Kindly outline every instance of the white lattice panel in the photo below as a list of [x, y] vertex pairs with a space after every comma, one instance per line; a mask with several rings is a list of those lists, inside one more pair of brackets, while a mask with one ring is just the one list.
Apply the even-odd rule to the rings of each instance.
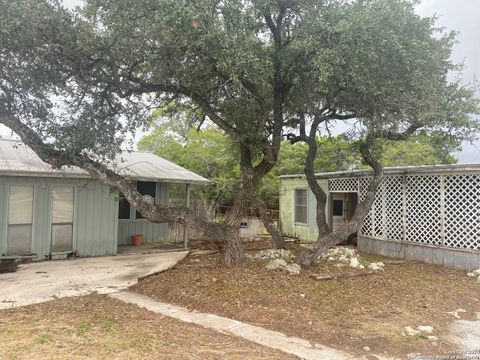
[[[366, 216], [364, 220], [363, 224], [360, 230], [360, 234], [366, 236], [373, 236], [372, 225], [372, 211], [370, 211]], [[365, 198], [369, 184], [371, 180], [371, 178], [363, 178], [359, 179], [359, 201], [363, 201]]]
[[358, 192], [358, 187], [359, 187], [357, 178], [340, 178], [336, 179], [331, 179], [328, 181], [329, 185], [329, 190], [332, 192]]
[[384, 206], [383, 213], [383, 220], [385, 237], [388, 239], [399, 241], [403, 240], [404, 235], [403, 224], [403, 191], [402, 176], [392, 176], [390, 177], [386, 177], [383, 182], [383, 202]]
[[383, 202], [384, 192], [383, 181], [378, 187], [376, 191], [375, 198], [371, 209], [373, 228], [373, 237], [383, 239], [385, 239], [385, 226], [383, 214], [384, 206], [384, 200]]
[[407, 184], [406, 195], [406, 236], [405, 240], [407, 241], [425, 244], [434, 244], [438, 245], [442, 243], [441, 232], [442, 228], [441, 223], [441, 183], [440, 176], [407, 176], [406, 180]]
[[445, 176], [445, 238], [444, 245], [454, 247], [475, 250], [480, 250], [480, 175], [476, 174], [470, 175], [453, 175]]

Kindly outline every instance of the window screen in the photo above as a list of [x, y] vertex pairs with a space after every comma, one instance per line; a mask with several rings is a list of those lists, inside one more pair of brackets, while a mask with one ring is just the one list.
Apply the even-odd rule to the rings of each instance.
[[123, 195], [120, 195], [119, 202], [119, 209], [118, 218], [121, 219], [130, 219], [130, 204], [127, 200]]
[[74, 187], [54, 187], [52, 190], [52, 224], [51, 233], [52, 239], [51, 252], [63, 252], [72, 251], [73, 247], [73, 232], [74, 210]]
[[[138, 181], [137, 184], [137, 190], [143, 195], [150, 195], [154, 200], [156, 197], [156, 183], [154, 182], [150, 182]], [[138, 219], [142, 219], [143, 217], [137, 210], [136, 212], [136, 218]]]
[[307, 224], [307, 190], [305, 189], [296, 189], [295, 192], [295, 221], [296, 223], [300, 223]]
[[33, 186], [9, 186], [8, 209], [7, 247], [7, 255], [15, 254], [17, 255], [31, 253], [33, 213], [33, 208], [34, 190]]

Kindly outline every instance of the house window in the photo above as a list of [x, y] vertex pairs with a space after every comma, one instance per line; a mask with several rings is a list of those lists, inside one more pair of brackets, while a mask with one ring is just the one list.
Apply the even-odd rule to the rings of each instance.
[[[152, 197], [154, 200], [156, 197], [156, 182], [152, 182], [138, 181], [137, 184], [137, 189], [141, 195], [148, 195]], [[138, 219], [142, 219], [143, 217], [137, 210], [136, 212], [136, 218]]]
[[51, 249], [51, 253], [72, 251], [73, 247], [73, 232], [74, 210], [74, 187], [54, 187], [52, 190], [52, 198]]
[[333, 206], [332, 215], [335, 216], [343, 216], [344, 209], [343, 208], [343, 200], [335, 199], [337, 200], [333, 200]]
[[7, 254], [14, 254], [18, 255], [31, 253], [33, 218], [34, 186], [9, 186], [8, 209], [7, 244]]
[[307, 224], [307, 190], [305, 189], [295, 189], [295, 223], [298, 223]]
[[[156, 182], [137, 181], [137, 189], [141, 195], [150, 195], [155, 201], [156, 195]], [[120, 194], [119, 199], [119, 209], [118, 218], [126, 220], [131, 219], [131, 206], [123, 194]], [[143, 219], [143, 216], [136, 210], [135, 215], [135, 219]]]

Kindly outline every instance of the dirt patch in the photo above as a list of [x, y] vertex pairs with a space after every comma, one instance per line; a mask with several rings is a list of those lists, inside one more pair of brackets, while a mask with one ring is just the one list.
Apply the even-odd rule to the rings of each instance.
[[81, 358], [152, 359], [297, 359], [292, 356], [197, 326], [177, 321], [101, 295], [91, 295], [83, 297], [67, 298], [20, 308], [0, 311], [0, 359], [77, 359]]
[[[415, 262], [408, 262], [386, 266], [384, 271], [363, 277], [318, 281], [311, 279], [310, 275], [316, 273], [338, 273], [339, 269], [332, 262], [326, 261], [298, 275], [289, 275], [283, 272], [264, 269], [266, 261], [252, 260], [243, 266], [227, 268], [220, 265], [217, 253], [189, 257], [171, 270], [163, 274], [148, 278], [131, 289], [165, 302], [181, 305], [187, 308], [218, 314], [307, 339], [313, 342], [359, 354], [366, 354], [362, 349], [367, 345], [373, 353], [403, 356], [409, 353], [440, 354], [456, 347], [442, 338], [454, 318], [446, 312], [462, 308], [468, 311], [461, 317], [474, 319], [476, 311], [480, 311], [480, 293], [478, 284], [463, 272]], [[441, 339], [436, 342], [428, 341], [424, 336], [410, 337], [402, 335], [405, 326], [417, 326], [429, 325], [434, 327], [434, 335]], [[386, 259], [362, 254], [360, 259], [366, 263]], [[293, 251], [299, 250], [294, 246]]]

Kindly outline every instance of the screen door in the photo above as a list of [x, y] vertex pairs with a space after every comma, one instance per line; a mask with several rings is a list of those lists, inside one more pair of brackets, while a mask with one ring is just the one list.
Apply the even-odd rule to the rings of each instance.
[[334, 231], [338, 229], [341, 224], [345, 223], [345, 195], [343, 194], [339, 194], [335, 193], [333, 194], [332, 195], [332, 202], [331, 206], [332, 212], [332, 231]]

